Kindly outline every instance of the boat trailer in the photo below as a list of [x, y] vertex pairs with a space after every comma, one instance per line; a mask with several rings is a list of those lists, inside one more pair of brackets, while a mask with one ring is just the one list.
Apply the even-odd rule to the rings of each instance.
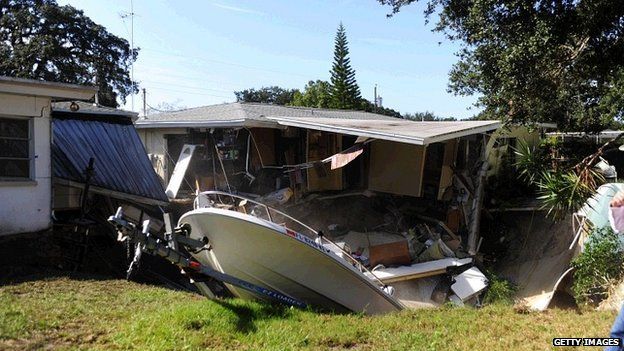
[[[161, 257], [180, 267], [184, 273], [188, 274], [196, 283], [201, 281], [195, 276], [206, 276], [221, 282], [233, 285], [280, 303], [300, 308], [307, 308], [306, 303], [280, 292], [262, 287], [224, 273], [215, 270], [195, 260], [179, 250], [179, 245], [191, 252], [197, 252], [201, 250], [211, 250], [210, 243], [188, 238], [189, 228], [184, 226], [172, 228], [169, 214], [164, 214], [165, 226], [165, 234], [163, 239], [157, 237], [149, 232], [150, 220], [145, 220], [140, 227], [125, 219], [120, 206], [115, 214], [109, 217], [108, 222], [116, 227], [118, 235], [117, 240], [121, 242], [128, 240], [136, 243], [134, 258], [129, 267], [129, 273], [138, 266], [142, 253]], [[208, 297], [213, 298], [214, 294], [207, 288], [199, 288]]]

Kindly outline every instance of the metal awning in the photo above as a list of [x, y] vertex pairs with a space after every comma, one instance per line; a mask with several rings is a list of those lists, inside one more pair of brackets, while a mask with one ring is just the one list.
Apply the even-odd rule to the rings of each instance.
[[55, 181], [59, 179], [72, 186], [84, 183], [84, 170], [88, 165], [90, 158], [95, 158], [95, 170], [91, 183], [91, 190], [105, 194], [115, 198], [128, 199], [144, 204], [167, 205], [168, 199], [147, 155], [143, 145], [129, 117], [119, 118], [118, 123], [93, 115], [90, 120], [67, 112], [54, 111], [52, 125], [52, 168]]
[[323, 118], [266, 117], [270, 120], [275, 121], [281, 125], [351, 135], [419, 145], [426, 145], [470, 135], [483, 133], [498, 129], [502, 124], [498, 121], [427, 121], [423, 122], [404, 120], [367, 120]]

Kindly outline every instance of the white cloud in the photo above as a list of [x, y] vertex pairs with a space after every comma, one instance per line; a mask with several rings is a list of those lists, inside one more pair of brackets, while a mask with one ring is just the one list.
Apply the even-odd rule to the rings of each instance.
[[258, 11], [246, 8], [239, 7], [233, 6], [217, 3], [212, 3], [213, 6], [230, 11], [242, 13], [260, 15], [264, 15], [265, 13]]
[[370, 37], [368, 38], [364, 38], [358, 39], [362, 42], [374, 45], [399, 46], [403, 44], [401, 40], [395, 39], [386, 38], [374, 37]]

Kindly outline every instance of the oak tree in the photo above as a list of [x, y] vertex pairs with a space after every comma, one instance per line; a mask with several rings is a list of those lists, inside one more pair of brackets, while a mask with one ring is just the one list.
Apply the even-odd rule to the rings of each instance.
[[[449, 89], [456, 94], [478, 96], [478, 103], [483, 109], [481, 117], [526, 122], [557, 122], [562, 129], [593, 132], [611, 126], [615, 120], [623, 120], [624, 109], [624, 2], [617, 0], [553, 0], [549, 1], [529, 0], [427, 0], [425, 14], [429, 20], [437, 14], [437, 23], [433, 30], [444, 33], [449, 39], [460, 42], [462, 46], [458, 53], [459, 59], [450, 72]], [[416, 0], [377, 0], [382, 4], [391, 6], [393, 15]]]
[[131, 80], [129, 73], [130, 66], [137, 58], [138, 50], [130, 48], [128, 41], [109, 33], [106, 28], [95, 23], [81, 11], [69, 5], [59, 6], [55, 0], [0, 0], [0, 75], [77, 84], [97, 84], [100, 89], [98, 94], [100, 103], [107, 106], [118, 107], [118, 100], [125, 102], [126, 96], [138, 92], [137, 84]]

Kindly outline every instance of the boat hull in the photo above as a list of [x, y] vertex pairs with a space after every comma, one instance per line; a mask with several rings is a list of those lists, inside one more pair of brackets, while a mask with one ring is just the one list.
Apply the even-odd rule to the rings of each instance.
[[[191, 228], [190, 238], [201, 240], [207, 239], [211, 249], [192, 254], [196, 260], [221, 272], [269, 289], [275, 290], [311, 305], [325, 310], [362, 312], [368, 314], [377, 314], [400, 310], [404, 307], [400, 302], [380, 289], [369, 279], [348, 263], [313, 240], [271, 222], [238, 212], [214, 208], [201, 208], [185, 213], [179, 221], [180, 225], [188, 224]], [[264, 298], [246, 290], [232, 286], [227, 286], [235, 295], [244, 298]]]

